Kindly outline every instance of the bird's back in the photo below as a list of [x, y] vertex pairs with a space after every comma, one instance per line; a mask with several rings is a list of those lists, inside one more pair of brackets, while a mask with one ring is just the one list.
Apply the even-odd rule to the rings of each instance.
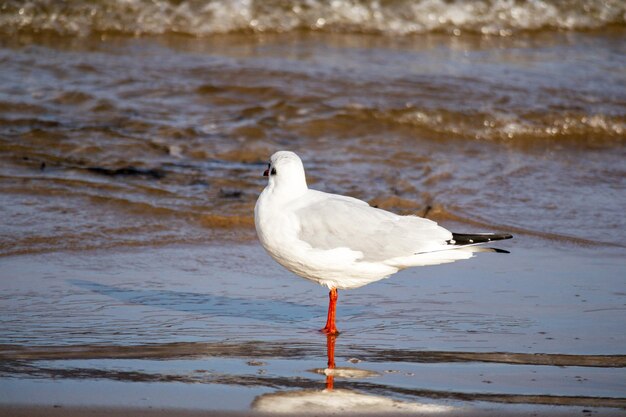
[[414, 216], [402, 216], [370, 206], [366, 203], [356, 199], [325, 193], [319, 192], [315, 202], [294, 210], [299, 224], [298, 238], [315, 248], [328, 250], [340, 247], [345, 247], [361, 253], [360, 261], [369, 262], [383, 262], [393, 258], [410, 256], [418, 253], [441, 249], [452, 236], [450, 232], [429, 220]]

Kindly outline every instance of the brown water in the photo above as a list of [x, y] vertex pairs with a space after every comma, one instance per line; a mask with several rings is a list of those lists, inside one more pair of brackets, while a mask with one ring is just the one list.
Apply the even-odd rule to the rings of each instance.
[[385, 208], [465, 223], [464, 230], [495, 229], [587, 243], [622, 245], [626, 202], [626, 93], [624, 29], [618, 28], [595, 33], [536, 33], [504, 38], [456, 37], [434, 34], [397, 38], [370, 35], [295, 33], [268, 35], [219, 35], [199, 39], [172, 35], [142, 39], [104, 35], [81, 38], [31, 34], [2, 37], [0, 99], [0, 181], [3, 216], [0, 253], [9, 254], [57, 250], [198, 242], [223, 237], [252, 238], [252, 206], [265, 181], [259, 176], [269, 155], [277, 149], [291, 149], [302, 155], [312, 187], [359, 197]]
[[5, 2], [0, 5], [0, 403], [27, 402], [36, 388], [42, 403], [125, 405], [244, 410], [303, 398], [312, 401], [324, 386], [319, 370], [325, 365], [326, 341], [314, 330], [323, 324], [325, 291], [282, 271], [254, 243], [252, 209], [265, 180], [260, 176], [271, 152], [289, 148], [302, 156], [311, 187], [351, 195], [396, 212], [425, 215], [459, 231], [512, 231], [509, 256], [482, 255], [465, 263], [406, 271], [390, 279], [340, 295], [337, 365], [364, 371], [337, 378], [338, 404], [363, 403], [354, 391], [395, 409], [418, 411], [417, 402], [469, 410], [500, 404], [624, 409], [626, 276], [624, 233], [626, 226], [626, 34], [623, 2], [440, 2], [267, 2], [173, 1], [75, 2]]

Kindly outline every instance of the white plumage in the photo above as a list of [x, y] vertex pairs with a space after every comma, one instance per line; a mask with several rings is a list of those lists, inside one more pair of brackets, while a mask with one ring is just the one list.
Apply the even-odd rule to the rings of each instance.
[[333, 289], [345, 289], [356, 288], [389, 276], [402, 269], [415, 266], [434, 265], [470, 258], [476, 247], [453, 245], [453, 234], [433, 221], [414, 216], [402, 216], [370, 206], [365, 202], [354, 198], [312, 190], [307, 187], [303, 165], [299, 157], [293, 152], [281, 151], [272, 155], [266, 172], [269, 177], [268, 184], [259, 197], [255, 209], [255, 223], [258, 236], [263, 246], [274, 259], [289, 270], [302, 277]]

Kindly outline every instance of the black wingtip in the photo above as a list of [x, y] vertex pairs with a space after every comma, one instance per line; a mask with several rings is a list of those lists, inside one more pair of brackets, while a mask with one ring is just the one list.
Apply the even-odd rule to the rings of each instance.
[[453, 239], [448, 243], [455, 245], [464, 245], [473, 244], [486, 243], [499, 240], [511, 239], [513, 237], [511, 234], [503, 233], [485, 233], [471, 234], [453, 233]]

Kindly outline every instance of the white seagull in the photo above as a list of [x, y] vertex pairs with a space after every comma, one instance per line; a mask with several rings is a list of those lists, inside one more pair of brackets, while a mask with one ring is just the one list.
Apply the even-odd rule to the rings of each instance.
[[375, 207], [355, 198], [308, 189], [302, 160], [294, 153], [289, 151], [280, 151], [273, 154], [263, 175], [268, 177], [268, 184], [259, 196], [255, 208], [255, 225], [260, 242], [273, 259], [295, 274], [329, 288], [329, 306], [326, 326], [321, 331], [331, 335], [339, 334], [335, 322], [337, 290], [357, 288], [382, 279], [408, 267], [443, 264], [472, 257], [475, 251], [507, 252], [492, 248], [478, 248], [474, 245], [513, 237], [509, 234], [482, 233], [478, 234], [458, 234], [450, 232], [433, 221], [412, 215], [402, 216]]

